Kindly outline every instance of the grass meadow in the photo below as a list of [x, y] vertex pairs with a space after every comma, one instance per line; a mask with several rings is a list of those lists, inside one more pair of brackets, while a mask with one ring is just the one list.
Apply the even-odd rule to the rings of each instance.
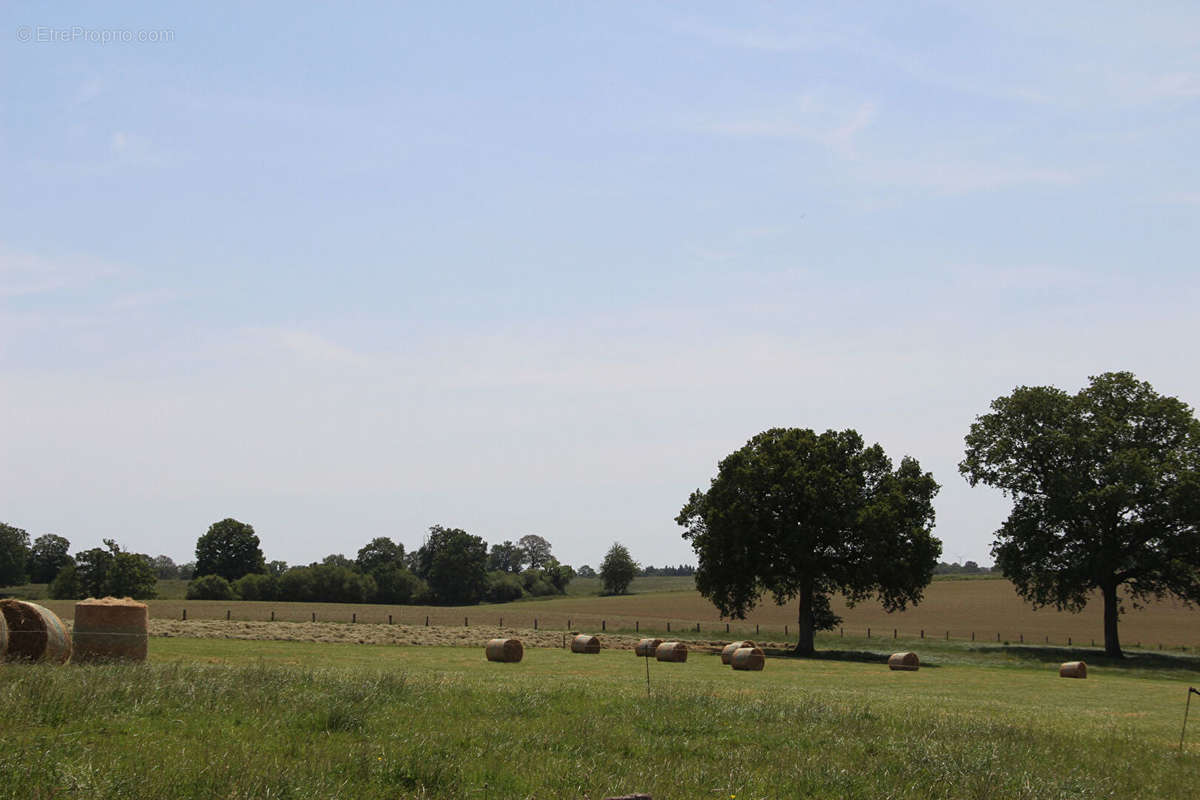
[[1148, 653], [1121, 665], [1096, 664], [1087, 680], [1059, 679], [1055, 667], [1062, 650], [928, 642], [919, 673], [890, 672], [868, 649], [835, 652], [818, 659], [769, 658], [763, 673], [733, 673], [715, 655], [693, 654], [685, 664], [648, 663], [625, 650], [578, 656], [557, 648], [529, 648], [521, 664], [489, 664], [478, 647], [408, 647], [155, 637], [145, 666], [51, 666], [11, 664], [0, 667], [0, 798], [596, 798], [642, 790], [656, 798], [1038, 798], [1192, 798], [1200, 784], [1200, 719], [1196, 719], [1186, 752], [1177, 750], [1187, 685], [1200, 682], [1200, 660]]

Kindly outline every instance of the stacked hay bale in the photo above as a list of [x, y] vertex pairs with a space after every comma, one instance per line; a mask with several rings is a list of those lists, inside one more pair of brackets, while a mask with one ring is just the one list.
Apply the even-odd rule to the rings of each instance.
[[101, 599], [89, 598], [76, 604], [74, 621], [75, 662], [120, 661], [146, 661], [148, 648], [148, 608], [145, 604], [129, 598], [106, 597]]
[[890, 670], [899, 671], [917, 671], [919, 668], [919, 657], [914, 652], [901, 652], [892, 654], [888, 660], [888, 665]]
[[1081, 661], [1075, 661], [1062, 663], [1059, 670], [1059, 677], [1070, 678], [1086, 679], [1087, 675], [1087, 667], [1085, 662]]
[[523, 646], [520, 640], [513, 638], [496, 638], [488, 641], [486, 647], [486, 657], [488, 661], [507, 663], [516, 663], [521, 661], [523, 657]]
[[634, 651], [636, 656], [641, 657], [647, 657], [654, 656], [659, 645], [663, 643], [663, 640], [658, 638], [642, 638], [635, 646]]
[[755, 646], [737, 648], [731, 655], [729, 663], [734, 670], [751, 671], [762, 671], [765, 664], [765, 654], [763, 650]]
[[661, 662], [680, 663], [686, 662], [688, 649], [685, 643], [676, 641], [663, 642], [656, 647], [655, 654], [656, 659]]
[[593, 635], [579, 634], [572, 639], [571, 649], [572, 653], [597, 654], [601, 651], [601, 643], [599, 638]]
[[0, 601], [0, 613], [4, 618], [8, 632], [7, 643], [4, 653], [4, 661], [29, 660], [63, 664], [70, 660], [72, 653], [72, 638], [59, 618], [50, 610], [32, 602], [6, 599]]
[[730, 665], [732, 657], [735, 651], [742, 648], [756, 648], [754, 641], [745, 640], [732, 642], [726, 645], [721, 652], [721, 660], [723, 665]]

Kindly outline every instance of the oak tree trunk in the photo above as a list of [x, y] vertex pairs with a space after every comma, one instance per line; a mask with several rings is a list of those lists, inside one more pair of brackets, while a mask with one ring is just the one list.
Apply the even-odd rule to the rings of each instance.
[[798, 642], [794, 652], [798, 655], [805, 656], [811, 656], [815, 654], [815, 626], [813, 612], [814, 586], [812, 580], [807, 578], [802, 581], [800, 596], [798, 619]]
[[1119, 605], [1117, 595], [1117, 589], [1115, 581], [1108, 581], [1101, 585], [1104, 604], [1104, 626], [1105, 652], [1107, 656], [1115, 658], [1122, 658], [1123, 656], [1119, 640], [1118, 627]]

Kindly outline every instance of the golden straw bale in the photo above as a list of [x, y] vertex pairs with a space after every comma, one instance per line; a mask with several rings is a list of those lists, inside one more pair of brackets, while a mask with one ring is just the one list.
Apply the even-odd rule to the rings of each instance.
[[739, 648], [731, 655], [730, 664], [734, 670], [760, 671], [764, 668], [765, 662], [765, 655], [763, 650], [754, 646]]
[[148, 648], [148, 608], [145, 604], [130, 598], [105, 597], [101, 599], [89, 598], [75, 605], [74, 628], [75, 662], [83, 662], [115, 660], [134, 661], [146, 661]]
[[890, 670], [901, 671], [917, 671], [920, 665], [919, 658], [916, 653], [910, 652], [899, 652], [891, 655], [888, 660], [888, 665]]
[[753, 641], [745, 640], [732, 642], [728, 644], [722, 649], [721, 656], [722, 665], [729, 665], [734, 652], [739, 649], [744, 648], [752, 648], [757, 647]]
[[63, 664], [70, 660], [72, 652], [72, 639], [59, 617], [50, 610], [31, 602], [7, 599], [0, 601], [0, 612], [6, 620], [8, 632], [8, 645], [3, 659], [7, 661], [25, 660], [50, 662]]
[[1085, 662], [1081, 661], [1075, 661], [1071, 662], [1065, 662], [1060, 665], [1059, 673], [1060, 677], [1086, 679], [1087, 675], [1087, 667]]
[[658, 645], [655, 651], [655, 656], [658, 661], [663, 662], [681, 663], [686, 662], [688, 650], [686, 643], [675, 641], [670, 642], [664, 642]]
[[655, 655], [656, 648], [664, 641], [658, 638], [643, 638], [637, 642], [634, 649], [635, 655], [639, 657], [647, 657]]
[[508, 663], [516, 663], [521, 661], [523, 657], [523, 646], [520, 640], [515, 638], [496, 638], [488, 641], [486, 645], [486, 656], [488, 661]]
[[571, 644], [571, 651], [575, 653], [596, 654], [600, 652], [601, 648], [601, 643], [599, 638], [593, 635], [581, 634], [574, 637]]

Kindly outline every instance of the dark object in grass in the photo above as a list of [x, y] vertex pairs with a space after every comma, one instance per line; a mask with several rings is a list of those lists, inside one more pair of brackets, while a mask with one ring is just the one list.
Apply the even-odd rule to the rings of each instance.
[[108, 597], [101, 599], [90, 598], [75, 604], [73, 637], [75, 662], [131, 661], [140, 662], [146, 660], [148, 648], [148, 608], [145, 604], [129, 598], [117, 598]]
[[496, 638], [488, 641], [486, 647], [486, 656], [488, 661], [508, 663], [519, 663], [523, 657], [523, 646], [520, 640], [515, 638]]
[[8, 635], [7, 624], [3, 615], [4, 614], [0, 614], [0, 661], [1, 663], [4, 659], [8, 643]]
[[757, 647], [750, 646], [740, 648], [734, 651], [729, 662], [734, 670], [747, 671], [762, 671], [765, 664], [765, 655], [763, 650]]
[[676, 641], [670, 642], [663, 642], [655, 649], [655, 656], [657, 660], [661, 662], [680, 663], [686, 662], [688, 649], [685, 643]]
[[722, 665], [729, 665], [735, 651], [742, 648], [752, 648], [757, 647], [753, 641], [746, 640], [732, 642], [728, 644], [722, 649], [721, 656]]
[[919, 658], [916, 653], [910, 652], [899, 652], [891, 655], [888, 660], [888, 665], [890, 670], [899, 671], [917, 671], [920, 665]]
[[575, 653], [596, 654], [600, 652], [601, 648], [601, 643], [599, 637], [583, 634], [574, 637], [571, 646], [571, 651]]
[[1085, 662], [1081, 661], [1074, 661], [1061, 664], [1059, 670], [1059, 676], [1065, 678], [1073, 678], [1086, 679], [1087, 675], [1087, 667]]
[[4, 661], [44, 661], [62, 664], [70, 660], [72, 652], [72, 639], [59, 617], [50, 610], [32, 602], [6, 599], [0, 601], [0, 613], [4, 616], [8, 630], [8, 645], [4, 655]]
[[636, 656], [641, 657], [647, 657], [654, 656], [659, 645], [664, 641], [658, 638], [642, 638], [636, 644], [634, 650]]
[[632, 795], [627, 795], [604, 798], [603, 800], [652, 800], [651, 795], [645, 794], [634, 794]]

